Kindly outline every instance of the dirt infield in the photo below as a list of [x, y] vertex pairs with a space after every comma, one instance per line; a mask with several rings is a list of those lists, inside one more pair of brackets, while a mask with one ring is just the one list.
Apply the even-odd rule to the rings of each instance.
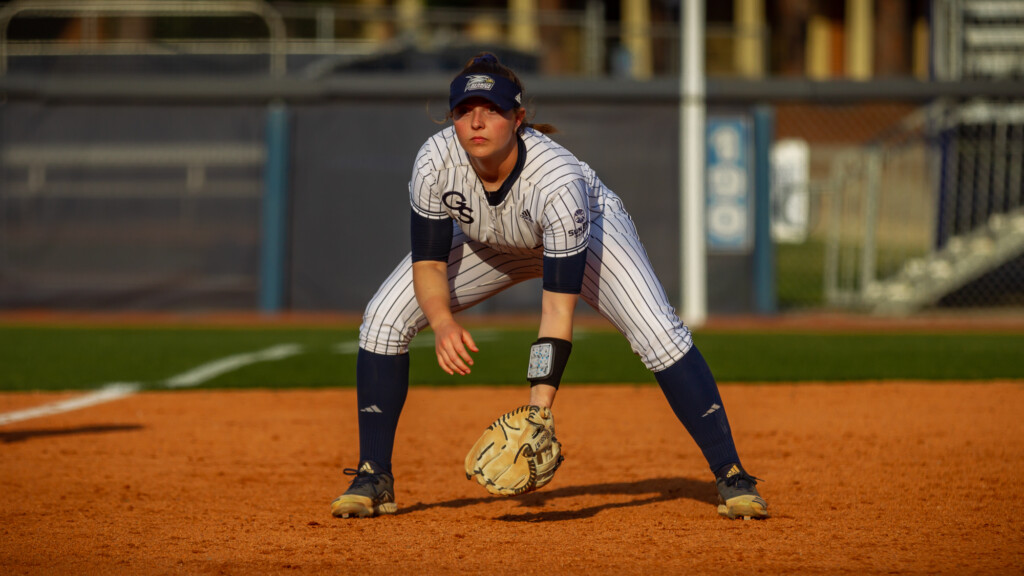
[[[525, 389], [412, 388], [400, 428], [395, 461], [399, 515], [369, 520], [341, 520], [330, 517], [328, 502], [348, 485], [340, 468], [356, 464], [355, 390], [143, 393], [103, 405], [0, 427], [0, 563], [5, 574], [264, 574], [268, 573], [451, 574], [647, 574], [651, 573], [808, 574], [983, 574], [1024, 572], [1024, 519], [1017, 509], [1017, 483], [1024, 475], [1024, 383], [721, 386], [744, 463], [759, 478], [774, 517], [765, 521], [728, 521], [715, 515], [716, 492], [701, 457], [655, 386], [565, 386], [554, 409], [567, 460], [551, 484], [540, 492], [515, 498], [492, 497], [462, 475], [461, 458], [490, 418], [524, 401]], [[68, 394], [1, 394], [0, 413], [45, 403]]]

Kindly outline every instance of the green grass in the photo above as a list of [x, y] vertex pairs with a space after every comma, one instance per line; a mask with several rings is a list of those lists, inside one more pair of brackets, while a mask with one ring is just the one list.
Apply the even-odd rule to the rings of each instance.
[[824, 301], [824, 279], [825, 243], [819, 240], [810, 240], [799, 244], [775, 244], [775, 251], [777, 287], [777, 296], [780, 309], [796, 309], [820, 306]]
[[[336, 345], [357, 340], [355, 329], [119, 328], [0, 327], [0, 391], [89, 389], [113, 382], [138, 382], [156, 387], [171, 377], [226, 356], [260, 350], [283, 343], [301, 344], [304, 353], [283, 360], [253, 364], [224, 374], [202, 385], [208, 388], [266, 388], [354, 386], [356, 354], [337, 352]], [[938, 333], [844, 334], [824, 333], [767, 333], [698, 331], [695, 339], [720, 382], [852, 381], [898, 379], [955, 380], [1024, 379], [1024, 365], [1019, 358], [1024, 346], [1024, 334]], [[480, 349], [471, 377], [449, 377], [436, 366], [429, 331], [416, 339], [412, 354], [412, 382], [419, 385], [458, 385], [462, 384], [523, 385], [528, 345], [535, 339], [535, 330], [474, 330]], [[621, 335], [610, 331], [578, 330], [574, 350], [563, 381], [605, 383], [655, 383]]]
[[[824, 283], [825, 254], [828, 248], [826, 239], [812, 238], [798, 244], [778, 243], [774, 245], [776, 266], [776, 283], [778, 305], [781, 310], [793, 310], [819, 308], [825, 304]], [[877, 246], [875, 273], [877, 278], [886, 278], [899, 272], [910, 258], [923, 255], [927, 248], [890, 243]], [[861, 248], [859, 243], [852, 252], [850, 244], [844, 244], [841, 249], [843, 262], [849, 267], [851, 259], [860, 258]], [[842, 283], [849, 289], [860, 283], [860, 263], [853, 262], [852, 272], [856, 278], [843, 277]]]

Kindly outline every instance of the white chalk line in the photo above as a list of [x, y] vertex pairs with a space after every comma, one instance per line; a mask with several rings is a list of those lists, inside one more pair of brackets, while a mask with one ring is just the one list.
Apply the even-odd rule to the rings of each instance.
[[100, 389], [84, 395], [28, 409], [0, 414], [0, 425], [68, 412], [108, 402], [129, 396], [137, 392], [142, 386], [137, 383], [112, 383], [104, 386]]
[[[259, 351], [225, 357], [199, 366], [161, 382], [158, 386], [174, 389], [193, 387], [226, 373], [254, 363], [279, 360], [302, 353], [302, 347], [296, 344], [282, 344]], [[116, 382], [107, 384], [96, 390], [73, 398], [23, 410], [0, 414], [0, 426], [11, 423], [73, 411], [113, 401], [133, 395], [143, 389], [143, 383]], [[356, 340], [337, 344], [334, 348], [336, 354], [356, 354], [360, 343]], [[498, 331], [488, 330], [480, 330], [474, 336], [474, 342], [485, 342], [497, 339]], [[410, 343], [411, 348], [432, 348], [435, 341], [431, 338], [421, 338]], [[579, 334], [573, 340], [578, 340], [584, 334]]]
[[166, 381], [164, 385], [168, 388], [181, 388], [195, 386], [223, 374], [253, 363], [278, 360], [299, 354], [302, 347], [296, 344], [282, 344], [260, 351], [229, 356], [200, 366], [171, 378]]
[[[193, 387], [226, 373], [254, 363], [279, 360], [302, 353], [302, 347], [296, 344], [281, 344], [259, 351], [228, 356], [199, 366], [161, 382], [158, 386], [173, 389]], [[143, 383], [116, 382], [107, 384], [96, 390], [80, 396], [27, 409], [0, 414], [0, 425], [78, 410], [128, 397], [143, 389]]]

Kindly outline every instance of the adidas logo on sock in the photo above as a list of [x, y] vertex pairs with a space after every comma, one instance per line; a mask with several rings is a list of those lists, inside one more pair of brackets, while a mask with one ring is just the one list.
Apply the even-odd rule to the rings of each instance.
[[703, 418], [708, 416], [712, 414], [721, 408], [721, 406], [716, 403], [713, 403], [710, 409], [704, 413], [701, 417]]
[[382, 413], [382, 410], [378, 409], [380, 408], [374, 404], [365, 408], [360, 409], [360, 412], [373, 413]]

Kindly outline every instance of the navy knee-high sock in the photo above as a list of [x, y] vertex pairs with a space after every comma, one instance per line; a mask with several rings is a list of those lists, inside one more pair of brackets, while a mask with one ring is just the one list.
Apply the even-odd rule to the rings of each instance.
[[387, 471], [391, 471], [393, 449], [398, 422], [407, 395], [409, 382], [409, 354], [383, 355], [372, 353], [360, 348], [357, 357], [357, 395], [360, 448], [360, 462], [371, 460]]
[[709, 367], [697, 348], [693, 345], [683, 358], [665, 370], [654, 374], [673, 411], [700, 448], [712, 471], [717, 474], [726, 465], [740, 463], [724, 407], [717, 385]]

